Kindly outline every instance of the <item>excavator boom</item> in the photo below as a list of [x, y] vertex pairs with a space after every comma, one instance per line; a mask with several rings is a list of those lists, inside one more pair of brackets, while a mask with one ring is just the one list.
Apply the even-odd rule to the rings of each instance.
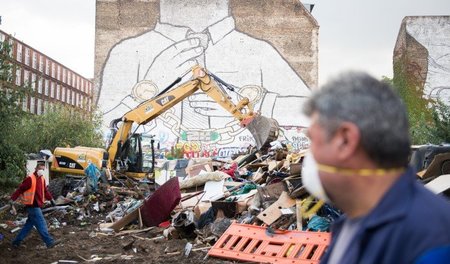
[[108, 149], [110, 165], [117, 159], [117, 156], [122, 144], [126, 142], [131, 135], [132, 124], [144, 125], [174, 106], [178, 103], [199, 90], [205, 93], [211, 98], [219, 104], [235, 118], [240, 121], [241, 126], [246, 127], [254, 137], [258, 149], [264, 150], [268, 147], [270, 142], [274, 140], [278, 137], [278, 125], [275, 120], [260, 115], [254, 112], [252, 105], [247, 98], [243, 98], [236, 104], [231, 101], [227, 93], [218, 85], [216, 81], [223, 83], [223, 80], [215, 80], [212, 74], [207, 73], [206, 70], [198, 66], [192, 67], [193, 79], [181, 85], [142, 103], [134, 109], [126, 113], [121, 119], [122, 123], [117, 130]]

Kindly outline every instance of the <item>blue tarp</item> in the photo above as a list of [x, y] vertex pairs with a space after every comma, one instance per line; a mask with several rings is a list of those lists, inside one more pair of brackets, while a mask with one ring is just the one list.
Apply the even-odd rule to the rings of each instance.
[[99, 170], [93, 163], [89, 163], [89, 164], [84, 171], [86, 175], [88, 178], [88, 183], [94, 192], [98, 191], [97, 190], [98, 184], [98, 179], [100, 178], [101, 174]]

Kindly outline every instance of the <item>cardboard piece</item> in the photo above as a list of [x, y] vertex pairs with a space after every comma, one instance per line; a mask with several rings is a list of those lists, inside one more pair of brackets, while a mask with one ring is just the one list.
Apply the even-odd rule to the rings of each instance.
[[186, 174], [190, 177], [194, 176], [199, 175], [201, 171], [211, 172], [213, 171], [213, 167], [212, 162], [208, 162], [206, 163], [195, 164], [190, 166], [189, 166], [184, 170], [186, 170]]
[[270, 225], [274, 222], [280, 217], [281, 217], [282, 213], [280, 209], [286, 208], [290, 208], [296, 204], [295, 200], [290, 198], [287, 192], [283, 192], [277, 201], [270, 206], [265, 210], [259, 214], [258, 214], [257, 218], [264, 222], [265, 224]]
[[302, 167], [302, 163], [291, 163], [290, 166], [290, 175], [300, 175], [301, 173]]
[[252, 175], [252, 181], [256, 183], [257, 183], [263, 180], [264, 174], [263, 170], [261, 169], [263, 168], [258, 168], [256, 172]]
[[205, 193], [201, 199], [201, 201], [206, 201], [215, 200], [212, 198], [220, 196], [224, 194], [224, 180], [220, 180], [222, 181], [209, 181], [205, 183], [205, 185], [204, 189]]
[[258, 188], [258, 194], [260, 197], [260, 201], [263, 203], [269, 201], [273, 201], [278, 200], [281, 194], [285, 191], [287, 191], [287, 188], [285, 183], [283, 181], [268, 185], [267, 186]]
[[241, 213], [248, 210], [248, 207], [252, 204], [254, 197], [255, 196], [250, 196], [252, 197], [246, 197], [246, 198], [242, 200], [238, 200], [237, 203], [237, 207], [238, 213]]
[[426, 187], [433, 192], [433, 193], [438, 194], [442, 193], [450, 189], [450, 174], [445, 174], [447, 175], [442, 175], [433, 180], [425, 185], [425, 187]]
[[209, 210], [209, 209], [212, 205], [211, 206], [211, 202], [201, 202], [195, 206], [194, 209], [195, 219], [199, 219], [202, 214]]
[[181, 195], [179, 186], [178, 177], [174, 177], [167, 182], [158, 189], [151, 195], [145, 199], [143, 204], [141, 208], [141, 212], [142, 218], [144, 225], [148, 227], [155, 226], [166, 220], [170, 215], [171, 211], [177, 206], [181, 199]]
[[[182, 195], [181, 204], [181, 208], [185, 209], [188, 208], [195, 207], [200, 201], [204, 194], [204, 192], [197, 192], [197, 194], [195, 193], [183, 193]], [[186, 199], [184, 198], [187, 197]]]
[[272, 171], [278, 167], [278, 162], [274, 160], [272, 160], [268, 162], [268, 170], [271, 171]]

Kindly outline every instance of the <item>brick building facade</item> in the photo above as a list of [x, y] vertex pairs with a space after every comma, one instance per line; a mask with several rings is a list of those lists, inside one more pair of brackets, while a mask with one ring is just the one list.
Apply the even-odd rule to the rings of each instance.
[[0, 42], [9, 43], [11, 49], [10, 53], [13, 75], [11, 86], [30, 86], [34, 93], [26, 97], [22, 104], [22, 109], [33, 114], [41, 114], [45, 112], [48, 106], [59, 104], [76, 108], [88, 112], [92, 111], [93, 93], [93, 83], [88, 79], [68, 68], [62, 64], [24, 43], [16, 39], [7, 33], [0, 30]]

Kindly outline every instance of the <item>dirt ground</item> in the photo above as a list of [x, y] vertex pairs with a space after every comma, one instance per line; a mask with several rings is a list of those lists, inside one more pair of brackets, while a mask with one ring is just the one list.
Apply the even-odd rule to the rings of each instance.
[[89, 234], [91, 232], [89, 228], [74, 227], [70, 226], [51, 231], [51, 234], [56, 238], [64, 240], [60, 244], [50, 249], [46, 249], [42, 241], [36, 231], [33, 231], [20, 248], [13, 248], [10, 243], [16, 234], [2, 231], [4, 238], [0, 245], [0, 258], [2, 263], [32, 263], [37, 260], [40, 263], [53, 263], [62, 260], [74, 260], [82, 263], [87, 261], [92, 262], [97, 259], [96, 263], [230, 263], [217, 259], [209, 258], [205, 260], [207, 251], [201, 251], [193, 252], [187, 257], [172, 252], [183, 252], [187, 241], [178, 239], [172, 240], [147, 241], [134, 238], [130, 235], [118, 237], [110, 236], [102, 236], [90, 237]]
[[[234, 263], [229, 261], [206, 257], [208, 249], [191, 251], [188, 257], [184, 256], [184, 249], [188, 242], [194, 244], [194, 240], [178, 239], [167, 240], [164, 238], [148, 240], [162, 235], [163, 228], [156, 228], [148, 232], [136, 234], [127, 234], [118, 236], [99, 232], [98, 219], [94, 218], [84, 222], [70, 220], [71, 215], [66, 215], [63, 219], [59, 218], [60, 222], [65, 224], [57, 228], [51, 227], [51, 222], [54, 215], [50, 214], [45, 215], [47, 222], [50, 226], [49, 232], [56, 239], [60, 239], [61, 243], [48, 250], [36, 230], [32, 231], [19, 248], [13, 248], [11, 242], [18, 232], [10, 233], [14, 228], [13, 221], [18, 218], [5, 211], [0, 214], [0, 224], [7, 225], [0, 228], [0, 263], [32, 263], [38, 261], [38, 263], [69, 263], [60, 260], [69, 260], [81, 263], [93, 262], [98, 263]], [[205, 245], [193, 245], [193, 249], [205, 247]], [[1, 201], [0, 206], [4, 205], [6, 201]]]

